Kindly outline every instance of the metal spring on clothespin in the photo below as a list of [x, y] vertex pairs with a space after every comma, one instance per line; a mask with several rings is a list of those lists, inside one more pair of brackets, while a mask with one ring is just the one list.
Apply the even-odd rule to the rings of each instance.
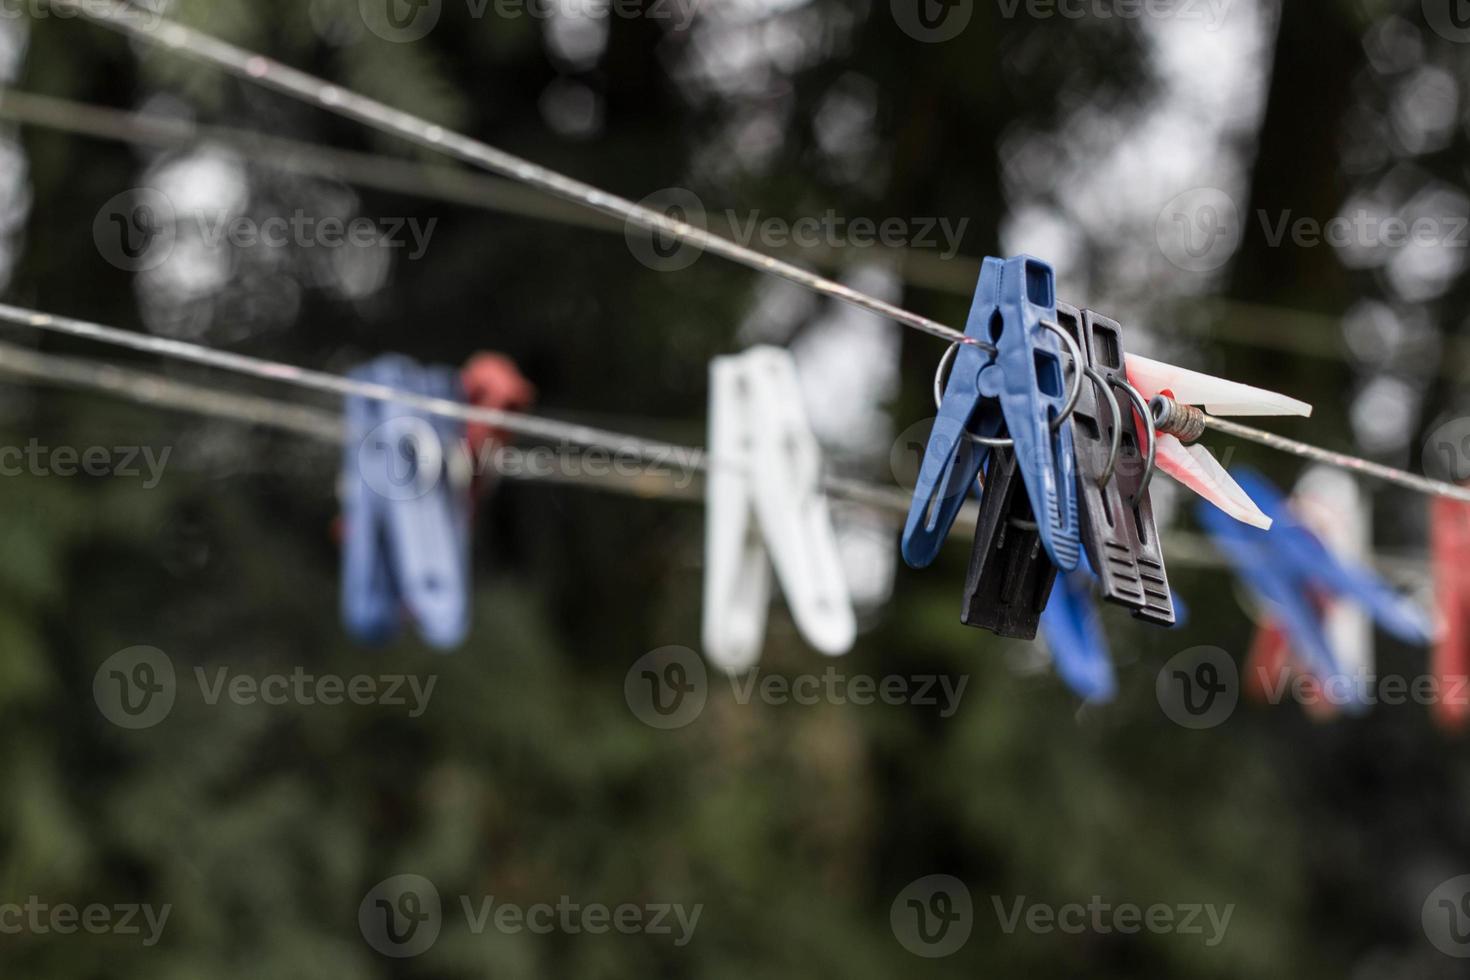
[[1176, 436], [1182, 443], [1188, 444], [1198, 441], [1206, 430], [1205, 411], [1199, 407], [1181, 403], [1161, 393], [1150, 400], [1149, 407], [1153, 420], [1155, 429], [1159, 432]]

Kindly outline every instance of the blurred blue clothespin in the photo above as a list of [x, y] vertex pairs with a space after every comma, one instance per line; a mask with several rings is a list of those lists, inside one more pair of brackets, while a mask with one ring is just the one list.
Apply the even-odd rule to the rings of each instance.
[[1356, 679], [1345, 677], [1340, 660], [1329, 643], [1316, 599], [1335, 596], [1361, 605], [1389, 633], [1409, 643], [1428, 644], [1434, 630], [1425, 612], [1400, 595], [1370, 569], [1343, 562], [1293, 515], [1280, 491], [1255, 471], [1236, 469], [1231, 475], [1273, 524], [1270, 530], [1262, 530], [1239, 522], [1203, 501], [1196, 509], [1199, 521], [1254, 594], [1273, 607], [1305, 668], [1324, 684], [1334, 677], [1346, 678], [1345, 691], [1357, 691]]
[[[469, 462], [464, 450], [465, 424], [397, 403], [350, 397], [345, 405], [348, 430], [342, 484], [344, 518], [342, 609], [347, 631], [362, 642], [381, 643], [396, 635], [405, 610], [426, 642], [445, 650], [463, 643], [469, 624]], [[390, 354], [352, 371], [351, 377], [418, 395], [463, 403], [457, 370], [420, 366], [405, 357]]]
[[1096, 576], [1084, 554], [1076, 570], [1058, 576], [1046, 607], [1040, 615], [1040, 630], [1052, 657], [1054, 670], [1085, 701], [1097, 703], [1110, 701], [1116, 696], [1117, 684], [1106, 638], [1093, 597]]

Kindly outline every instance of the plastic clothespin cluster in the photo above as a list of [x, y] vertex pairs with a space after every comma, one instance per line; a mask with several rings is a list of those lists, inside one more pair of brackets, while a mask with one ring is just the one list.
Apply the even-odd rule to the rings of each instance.
[[[938, 404], [903, 538], [903, 556], [915, 568], [931, 564], [967, 497], [980, 493], [980, 511], [962, 603], [961, 622], [1013, 637], [1034, 638], [1045, 617], [1059, 672], [1085, 699], [1106, 699], [1113, 689], [1104, 641], [1087, 597], [1092, 579], [1105, 599], [1130, 609], [1135, 617], [1167, 627], [1177, 619], [1148, 489], [1155, 464], [1237, 521], [1268, 528], [1271, 520], [1202, 446], [1190, 445], [1206, 430], [1206, 410], [1219, 414], [1310, 414], [1310, 406], [1288, 397], [1126, 353], [1121, 325], [1105, 316], [1056, 302], [1053, 270], [1044, 262], [1024, 254], [1009, 260], [985, 259], [962, 343], [951, 348], [939, 365], [954, 364]], [[1059, 572], [1064, 573], [1062, 588], [1053, 593]]]
[[[443, 649], [458, 647], [469, 629], [471, 486], [479, 447], [505, 436], [487, 426], [473, 426], [400, 403], [353, 397], [346, 402], [347, 433], [342, 474], [342, 613], [347, 632], [362, 643], [384, 643], [397, 635], [406, 618], [428, 644]], [[352, 378], [421, 396], [502, 409], [524, 407], [535, 392], [506, 357], [482, 353], [462, 371], [446, 367], [422, 366], [401, 355], [385, 355], [351, 372]]]

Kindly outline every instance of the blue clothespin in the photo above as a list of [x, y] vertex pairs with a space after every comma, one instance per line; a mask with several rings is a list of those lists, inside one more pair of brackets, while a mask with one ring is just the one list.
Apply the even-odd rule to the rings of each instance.
[[1268, 531], [1245, 525], [1205, 502], [1197, 507], [1197, 518], [1255, 595], [1271, 603], [1306, 668], [1322, 682], [1341, 674], [1341, 667], [1327, 640], [1313, 596], [1327, 594], [1351, 600], [1364, 607], [1387, 632], [1409, 643], [1428, 644], [1434, 632], [1426, 614], [1367, 568], [1346, 564], [1295, 518], [1280, 491], [1255, 471], [1236, 469], [1231, 475], [1273, 523]]
[[1058, 338], [1041, 324], [1057, 320], [1053, 270], [1044, 262], [1024, 255], [1007, 260], [985, 258], [964, 333], [984, 346], [960, 344], [923, 460], [903, 538], [903, 555], [913, 568], [931, 565], [989, 454], [989, 448], [970, 439], [1009, 436], [1042, 543], [1053, 564], [1066, 572], [1076, 567], [1081, 552], [1077, 506], [1076, 465], [1070, 425], [1052, 425], [1066, 407], [1067, 391]]
[[[360, 449], [371, 434], [379, 430], [383, 420], [381, 401], [350, 397], [345, 404], [346, 435], [340, 491], [342, 500], [342, 570], [341, 603], [344, 624], [349, 634], [361, 643], [375, 644], [385, 642], [397, 632], [401, 615], [396, 585], [392, 581], [386, 550], [388, 546], [382, 512], [386, 500], [369, 484], [359, 460]], [[370, 364], [349, 371], [350, 379], [377, 384], [376, 365]]]
[[[344, 465], [344, 567], [342, 600], [344, 619], [350, 632], [364, 642], [381, 642], [394, 636], [405, 610], [423, 638], [435, 647], [450, 648], [463, 642], [469, 625], [469, 465], [462, 452], [464, 424], [400, 404], [349, 398], [347, 409], [349, 436]], [[415, 394], [463, 403], [457, 372], [444, 368], [424, 368], [400, 356], [386, 356], [353, 372], [353, 377]]]
[[1093, 597], [1096, 575], [1083, 555], [1076, 570], [1058, 577], [1046, 607], [1040, 617], [1040, 628], [1052, 657], [1056, 673], [1084, 700], [1098, 703], [1112, 701], [1117, 691], [1116, 678], [1106, 638]]

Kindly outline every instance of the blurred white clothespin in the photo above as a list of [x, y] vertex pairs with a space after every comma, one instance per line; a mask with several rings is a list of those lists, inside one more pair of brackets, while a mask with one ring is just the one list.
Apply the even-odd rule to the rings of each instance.
[[856, 622], [826, 498], [821, 487], [821, 453], [805, 411], [794, 362], [786, 349], [764, 346], [711, 361], [707, 488], [703, 639], [706, 653], [717, 665], [732, 673], [748, 669], [758, 660], [766, 626], [772, 564], [799, 632], [817, 649], [831, 656], [847, 652], [855, 640]]
[[[1370, 502], [1355, 479], [1343, 471], [1321, 465], [1307, 468], [1294, 487], [1291, 504], [1301, 522], [1317, 535], [1328, 549], [1349, 564], [1368, 568], [1372, 560], [1372, 531]], [[1371, 677], [1374, 673], [1373, 623], [1367, 609], [1357, 603], [1339, 600], [1328, 603], [1323, 615], [1323, 628], [1344, 673], [1353, 678]]]

